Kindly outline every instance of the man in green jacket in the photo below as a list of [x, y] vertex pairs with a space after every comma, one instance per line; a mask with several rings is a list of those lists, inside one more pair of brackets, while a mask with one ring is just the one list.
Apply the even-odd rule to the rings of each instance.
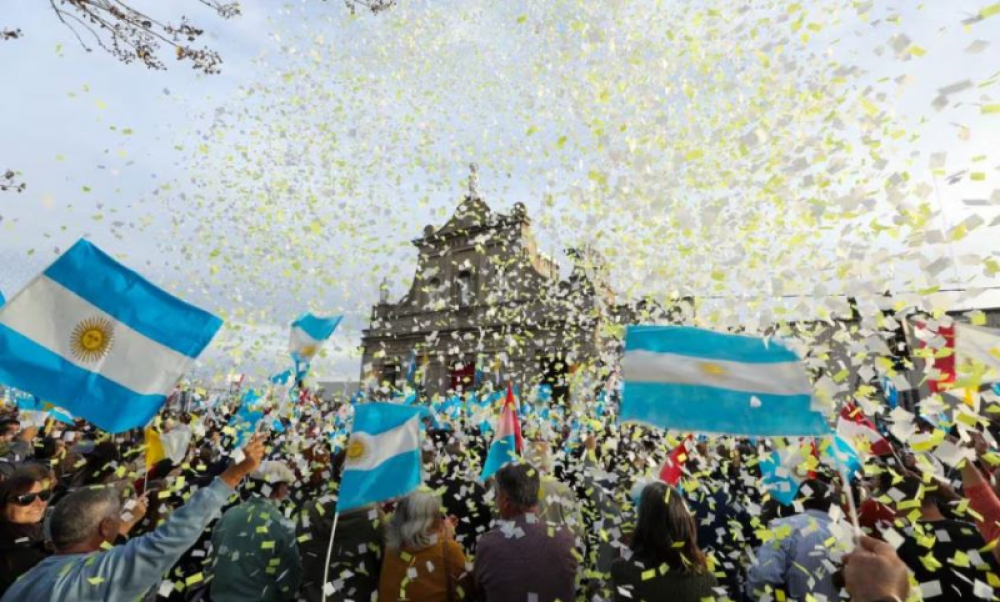
[[241, 602], [255, 600], [266, 602], [280, 602], [294, 598], [300, 585], [302, 570], [294, 523], [282, 514], [279, 504], [289, 493], [289, 484], [296, 479], [293, 471], [282, 462], [266, 461], [250, 476], [253, 492], [249, 500], [226, 512], [216, 527], [212, 538], [215, 557], [211, 587], [211, 599], [215, 602]]

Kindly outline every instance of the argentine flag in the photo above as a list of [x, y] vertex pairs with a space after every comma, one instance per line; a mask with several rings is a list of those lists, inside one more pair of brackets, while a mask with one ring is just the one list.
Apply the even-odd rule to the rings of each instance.
[[420, 443], [421, 417], [427, 412], [424, 408], [388, 403], [363, 403], [356, 405], [353, 427], [347, 446], [347, 453], [337, 506], [339, 512], [403, 496], [417, 489], [422, 482], [421, 471], [422, 463]]
[[620, 420], [644, 423], [661, 428], [687, 432], [758, 436], [801, 436], [830, 434], [831, 430], [823, 414], [812, 407], [812, 386], [805, 367], [796, 354], [776, 341], [741, 335], [726, 334], [688, 327], [662, 326], [629, 326], [626, 332], [622, 368], [625, 382], [620, 413]]
[[90, 421], [112, 434], [146, 425], [159, 410], [174, 387], [223, 324], [219, 318], [175, 298], [123, 266], [84, 239], [79, 241], [0, 309], [0, 382], [34, 394]]
[[342, 316], [337, 316], [326, 318], [318, 317], [310, 313], [305, 313], [293, 322], [291, 326], [289, 349], [292, 356], [297, 362], [309, 363], [319, 350], [322, 345], [332, 334], [342, 320]]

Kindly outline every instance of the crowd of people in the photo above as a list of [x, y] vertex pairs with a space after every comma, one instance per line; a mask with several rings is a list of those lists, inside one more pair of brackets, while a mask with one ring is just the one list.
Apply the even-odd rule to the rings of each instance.
[[[917, 595], [929, 600], [992, 599], [999, 584], [1000, 507], [992, 468], [1000, 462], [989, 428], [955, 435], [955, 446], [968, 445], [970, 459], [953, 468], [895, 439], [893, 454], [868, 457], [863, 469], [847, 478], [822, 462], [806, 461], [795, 500], [784, 506], [763, 483], [760, 464], [775, 442], [734, 437], [694, 438], [680, 461], [672, 451], [677, 442], [654, 430], [615, 422], [613, 407], [598, 420], [579, 402], [576, 410], [589, 418], [571, 426], [524, 420], [522, 458], [504, 466], [485, 482], [478, 479], [491, 436], [469, 420], [428, 419], [423, 440], [424, 486], [404, 497], [338, 513], [337, 494], [346, 453], [330, 427], [352, 411], [350, 405], [309, 399], [291, 416], [264, 422], [251, 437], [231, 426], [236, 404], [224, 402], [192, 413], [162, 412], [155, 425], [159, 433], [187, 432], [182, 450], [147, 467], [147, 435], [141, 429], [111, 436], [80, 420], [73, 424], [51, 420], [40, 428], [21, 423], [16, 408], [0, 408], [0, 594], [3, 602], [177, 600], [427, 601], [484, 600], [489, 602], [775, 600], [901, 601]], [[681, 478], [673, 484], [659, 479], [667, 462], [677, 462]]]

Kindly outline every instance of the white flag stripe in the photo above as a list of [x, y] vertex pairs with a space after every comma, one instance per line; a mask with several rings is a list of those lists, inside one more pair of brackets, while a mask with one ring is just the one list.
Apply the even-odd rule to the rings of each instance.
[[[82, 369], [98, 373], [137, 393], [145, 395], [170, 393], [178, 380], [188, 369], [191, 359], [142, 335], [54, 281], [41, 274], [0, 312], [1, 323]], [[97, 318], [113, 326], [113, 339], [106, 355], [92, 361], [75, 357], [72, 345], [74, 334], [81, 322]]]
[[421, 449], [419, 445], [420, 425], [418, 418], [414, 417], [401, 425], [387, 431], [375, 434], [364, 432], [352, 432], [348, 447], [348, 455], [343, 470], [373, 470], [388, 460], [400, 454]]
[[758, 394], [791, 395], [811, 395], [812, 388], [803, 365], [799, 362], [749, 363], [699, 358], [684, 355], [637, 350], [625, 352], [622, 362], [623, 375], [626, 381], [670, 384], [682, 384], [708, 386], [737, 391]]

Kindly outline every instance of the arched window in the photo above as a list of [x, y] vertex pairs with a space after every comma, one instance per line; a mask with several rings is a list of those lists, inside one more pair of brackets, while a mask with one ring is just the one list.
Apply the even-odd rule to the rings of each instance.
[[460, 307], [469, 307], [472, 303], [473, 292], [472, 287], [472, 275], [470, 271], [464, 270], [459, 273], [456, 281], [458, 301]]
[[428, 304], [433, 309], [438, 305], [441, 300], [441, 280], [435, 277], [430, 280], [427, 289]]

